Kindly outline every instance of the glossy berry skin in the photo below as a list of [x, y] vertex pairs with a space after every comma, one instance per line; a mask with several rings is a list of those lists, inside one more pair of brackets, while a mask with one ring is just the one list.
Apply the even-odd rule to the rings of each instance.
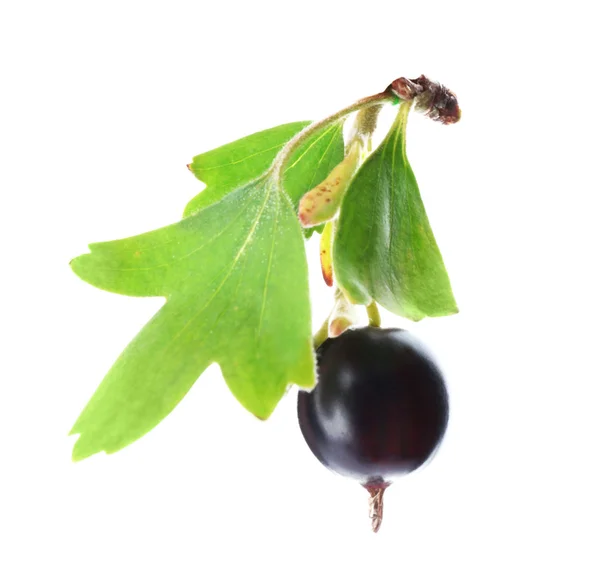
[[421, 466], [435, 451], [446, 430], [449, 414], [448, 397], [442, 374], [419, 341], [405, 330], [368, 327], [344, 332], [340, 337], [327, 340], [317, 351], [318, 383], [312, 392], [300, 392], [298, 396], [298, 415], [301, 430], [307, 443], [314, 454], [325, 466], [338, 473], [358, 480], [364, 485], [388, 484], [396, 477], [407, 473]]

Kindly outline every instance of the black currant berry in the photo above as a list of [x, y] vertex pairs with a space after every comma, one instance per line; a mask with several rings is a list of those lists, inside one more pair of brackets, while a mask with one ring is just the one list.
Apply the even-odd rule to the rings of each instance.
[[367, 327], [347, 331], [339, 337], [327, 340], [317, 349], [318, 383], [312, 392], [300, 392], [298, 396], [298, 414], [300, 426], [305, 439], [313, 453], [325, 466], [338, 473], [358, 480], [371, 493], [373, 526], [376, 531], [381, 521], [381, 508], [383, 491], [394, 478], [415, 470], [433, 454], [445, 433], [449, 416], [448, 397], [442, 374], [421, 344], [406, 330]]

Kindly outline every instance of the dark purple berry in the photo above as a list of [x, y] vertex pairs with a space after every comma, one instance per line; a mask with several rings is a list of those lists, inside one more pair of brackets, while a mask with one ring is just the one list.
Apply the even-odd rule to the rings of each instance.
[[[442, 375], [422, 344], [405, 330], [367, 327], [347, 331], [339, 337], [327, 340], [317, 351], [318, 383], [312, 392], [300, 392], [298, 398], [298, 415], [301, 430], [307, 443], [314, 454], [325, 466], [340, 474], [356, 479], [371, 492], [373, 506], [381, 505], [383, 491], [394, 478], [412, 471], [424, 464], [436, 449], [444, 434], [448, 423], [448, 396]], [[374, 529], [379, 528], [381, 508], [373, 507]]]

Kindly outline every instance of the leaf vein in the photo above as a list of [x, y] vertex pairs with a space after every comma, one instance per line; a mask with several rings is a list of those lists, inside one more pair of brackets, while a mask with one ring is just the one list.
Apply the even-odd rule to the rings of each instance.
[[[207, 247], [224, 234], [237, 222], [240, 217], [246, 214], [245, 210], [241, 209], [239, 214], [226, 225], [220, 232], [214, 235], [206, 242], [189, 252], [166, 263], [147, 267], [94, 267], [98, 270], [107, 271], [132, 272], [138, 272], [147, 271], [170, 266], [187, 258]], [[164, 243], [165, 245], [176, 240], [174, 239]], [[146, 252], [146, 249], [141, 249], [140, 253]], [[159, 248], [155, 246], [151, 248]]]
[[295, 167], [296, 164], [299, 163], [306, 154], [322, 139], [333, 129], [337, 127], [335, 123], [334, 125], [330, 127], [323, 131], [323, 132], [319, 137], [315, 138], [302, 154], [297, 158], [295, 162], [288, 167], [285, 171], [286, 173]]
[[327, 155], [336, 138], [334, 133], [329, 142], [329, 143], [318, 161], [317, 165], [313, 171], [313, 176], [312, 174], [311, 182], [308, 186], [309, 190], [315, 187], [319, 182], [315, 184], [314, 180], [317, 172], [318, 172], [320, 166], [324, 159]]
[[397, 129], [394, 139], [394, 143], [392, 149], [392, 153], [391, 170], [392, 176], [390, 179], [390, 184], [389, 201], [388, 205], [390, 216], [390, 225], [388, 241], [388, 259], [391, 273], [395, 278], [395, 266], [393, 260], [392, 244], [395, 236], [394, 234], [395, 216], [395, 207], [394, 203], [396, 180], [395, 173], [396, 151], [401, 130]]
[[223, 286], [231, 275], [240, 258], [245, 252], [247, 247], [256, 231], [258, 224], [271, 195], [273, 189], [269, 189], [266, 194], [260, 209], [246, 238], [235, 257], [227, 273], [212, 295], [201, 309], [196, 312], [173, 338], [170, 344], [179, 338], [192, 322], [194, 322], [210, 305], [220, 292]]
[[260, 338], [263, 322], [268, 290], [268, 285], [272, 266], [273, 256], [275, 245], [276, 232], [281, 204], [281, 198], [277, 196], [277, 209], [276, 211], [272, 234], [273, 235], [272, 240], [267, 269], [263, 291], [262, 301], [259, 322], [257, 330], [257, 339]]
[[271, 147], [243, 157], [243, 158], [230, 162], [203, 168], [202, 167], [194, 169], [194, 163], [192, 160], [192, 170], [196, 171], [199, 176], [205, 172], [227, 167], [238, 164], [268, 152], [279, 148], [288, 141], [288, 138]]

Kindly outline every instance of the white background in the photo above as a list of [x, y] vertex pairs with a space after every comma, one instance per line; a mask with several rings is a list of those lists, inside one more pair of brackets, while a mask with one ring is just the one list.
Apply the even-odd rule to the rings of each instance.
[[[429, 572], [598, 572], [600, 392], [597, 358], [599, 349], [598, 116], [599, 101], [597, 20], [591, 2], [333, 2], [9, 2], [0, 8], [0, 165], [2, 277], [0, 412], [0, 570], [4, 572], [380, 571]], [[70, 460], [72, 423], [120, 351], [160, 305], [161, 299], [135, 299], [106, 293], [86, 285], [71, 272], [67, 263], [91, 242], [133, 235], [178, 220], [186, 201], [202, 188], [185, 166], [194, 155], [253, 132], [285, 122], [319, 118], [386, 86], [393, 78], [424, 73], [456, 91], [464, 114], [461, 123], [447, 128], [412, 113], [407, 148], [462, 311], [455, 317], [424, 321], [412, 327], [432, 347], [448, 377], [453, 415], [443, 447], [432, 464], [388, 489], [384, 523], [378, 536], [370, 533], [365, 491], [321, 467], [304, 444], [295, 421], [295, 389], [290, 392], [267, 423], [260, 423], [236, 403], [213, 365], [167, 420], [140, 441], [113, 456], [98, 455], [75, 465]], [[328, 309], [330, 295], [319, 278], [315, 244], [310, 245], [316, 326]], [[386, 314], [386, 324], [408, 325]]]

